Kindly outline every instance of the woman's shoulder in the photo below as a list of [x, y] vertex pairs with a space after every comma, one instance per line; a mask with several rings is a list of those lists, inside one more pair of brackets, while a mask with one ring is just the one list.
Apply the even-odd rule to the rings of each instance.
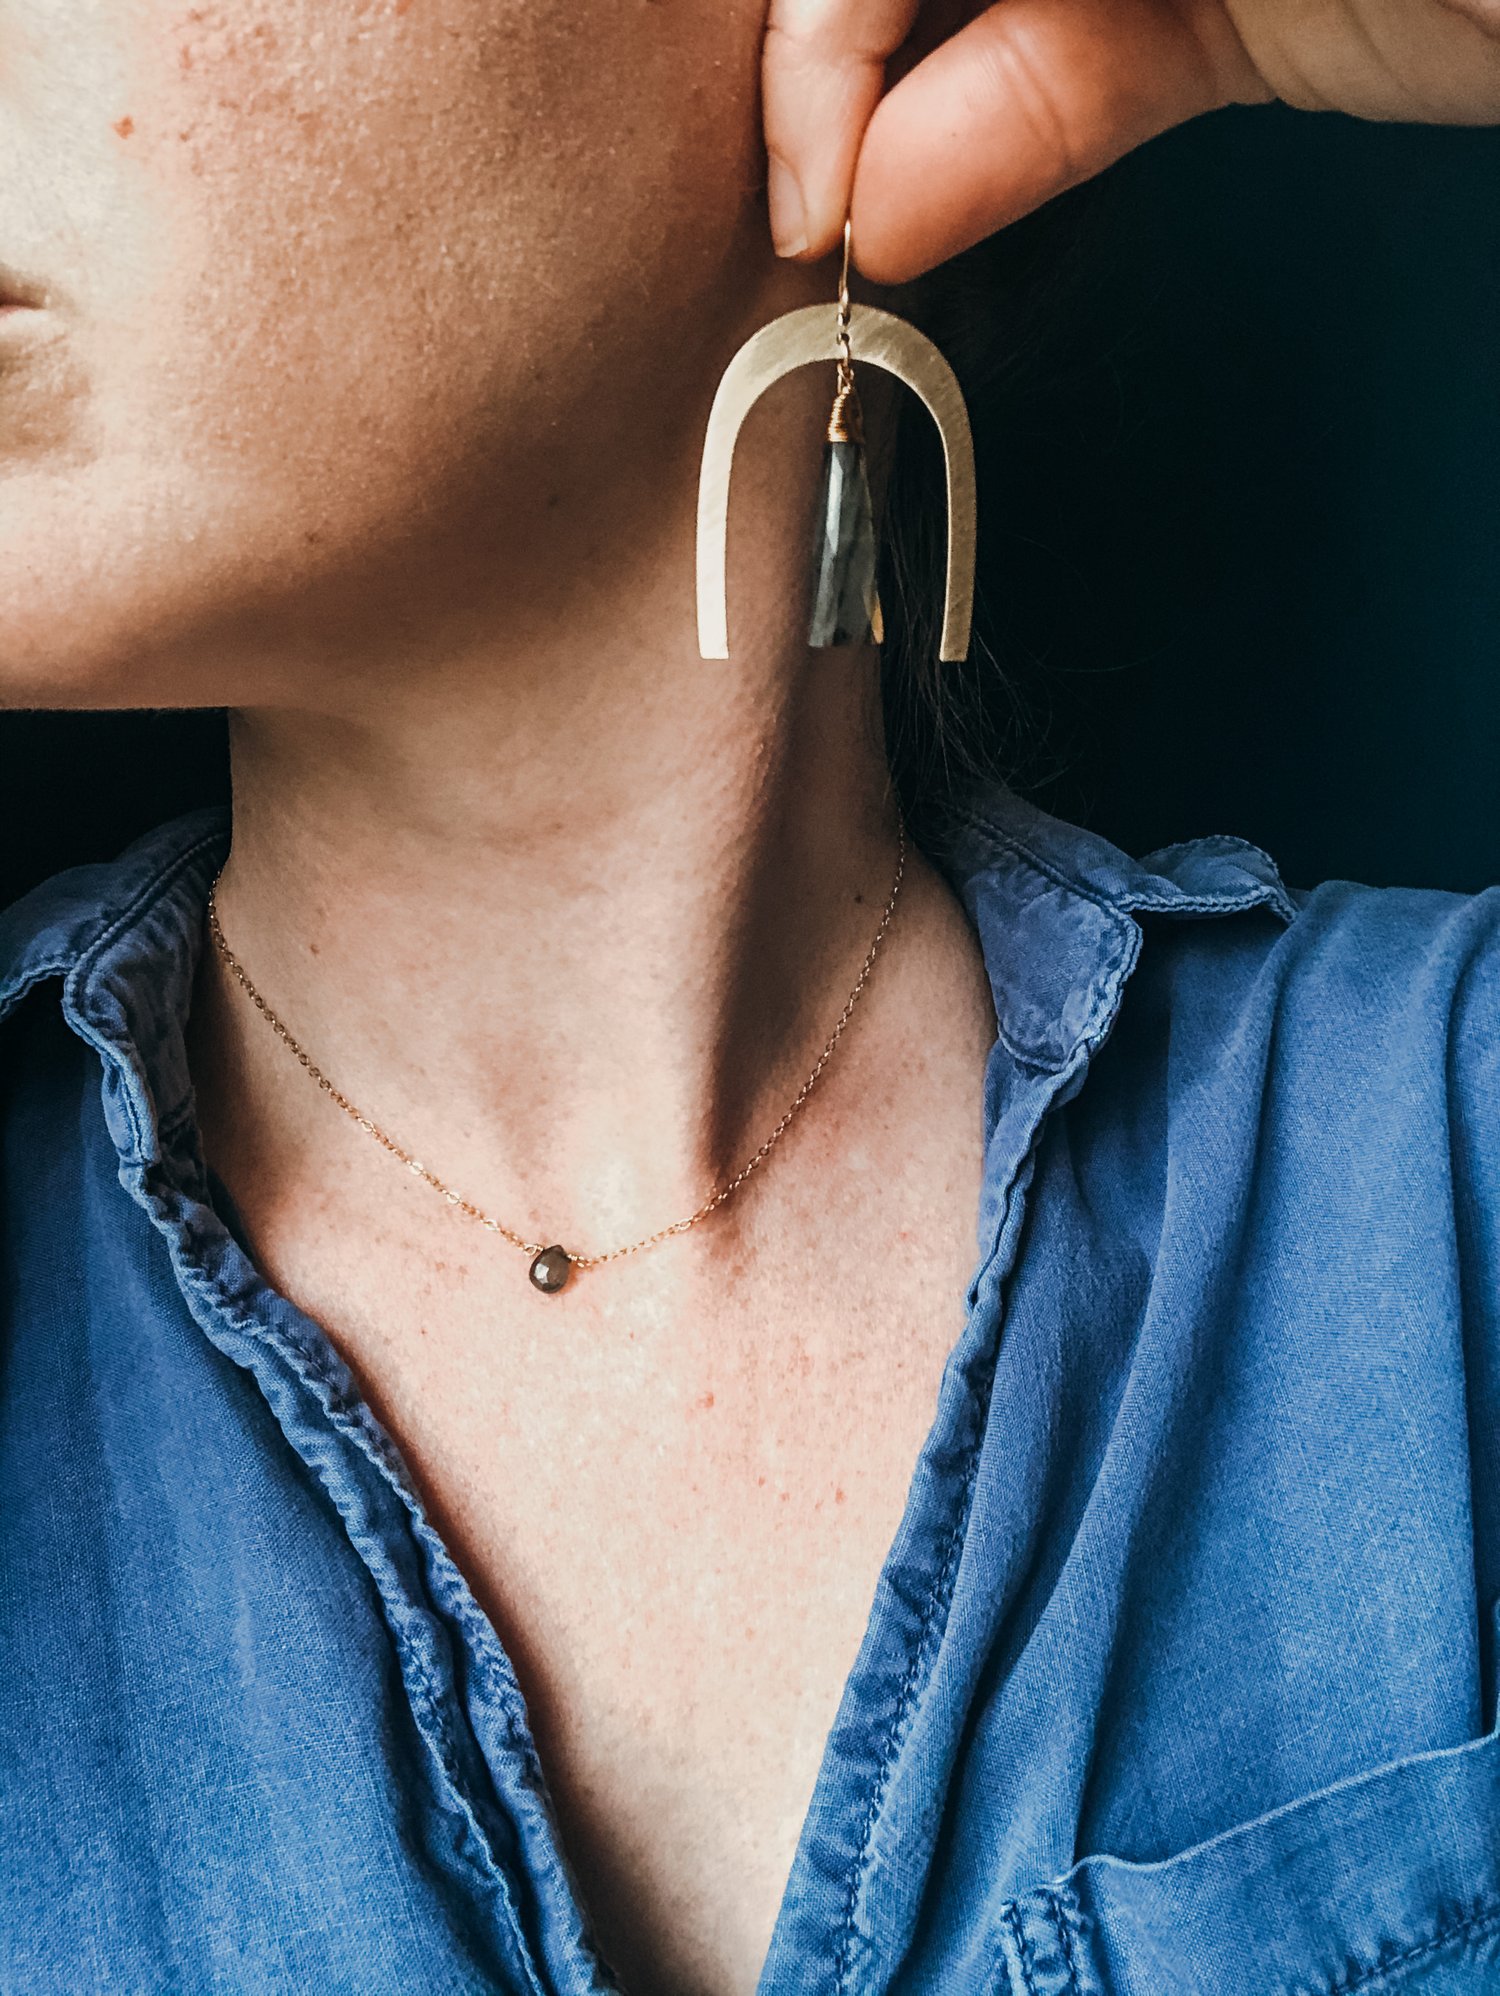
[[1381, 1089], [1393, 1114], [1425, 1082], [1434, 1115], [1445, 1113], [1452, 1084], [1472, 1084], [1476, 1072], [1494, 1074], [1500, 1051], [1500, 886], [1472, 892], [1379, 885], [1332, 877], [1307, 888], [1288, 888], [1274, 922], [1162, 924], [1151, 929], [1142, 955], [1142, 991], [1154, 990], [1182, 1033], [1197, 1023], [1262, 1047], [1266, 1079], [1291, 1076], [1319, 1099], [1341, 1090], [1352, 1109], [1355, 1095]]
[[1266, 1061], [1388, 1062], [1405, 1048], [1433, 1054], [1458, 1042], [1492, 1059], [1500, 1032], [1500, 886], [1473, 893], [1326, 880], [1311, 887], [1289, 887], [1273, 857], [1243, 837], [1207, 834], [1134, 858], [1093, 832], [1050, 816], [1006, 790], [991, 789], [958, 816], [939, 859], [975, 924], [994, 990], [1002, 1038], [1032, 1063], [1059, 1066], [1102, 1045], [1122, 1015], [1146, 1013], [1182, 1045], [1268, 1035]]

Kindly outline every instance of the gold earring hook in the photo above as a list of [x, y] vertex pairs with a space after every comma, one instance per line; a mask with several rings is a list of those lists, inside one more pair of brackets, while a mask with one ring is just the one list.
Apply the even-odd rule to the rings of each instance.
[[846, 389], [852, 385], [852, 355], [850, 339], [851, 304], [849, 286], [849, 276], [851, 256], [852, 220], [847, 213], [843, 226], [841, 271], [839, 283], [836, 337], [839, 353], [839, 384]]

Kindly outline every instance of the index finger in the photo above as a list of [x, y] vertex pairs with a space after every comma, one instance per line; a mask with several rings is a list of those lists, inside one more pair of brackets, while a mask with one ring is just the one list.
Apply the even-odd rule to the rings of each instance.
[[1131, 148], [1178, 123], [1226, 103], [1266, 101], [1273, 93], [1249, 57], [1230, 10], [1218, 0], [997, 0], [901, 79], [872, 116], [859, 158], [855, 197], [860, 269], [877, 283], [903, 283], [1101, 169]]
[[779, 255], [814, 258], [831, 252], [843, 228], [861, 139], [882, 92], [886, 60], [900, 47], [913, 25], [921, 0], [771, 0], [762, 60], [762, 91], [772, 235]]

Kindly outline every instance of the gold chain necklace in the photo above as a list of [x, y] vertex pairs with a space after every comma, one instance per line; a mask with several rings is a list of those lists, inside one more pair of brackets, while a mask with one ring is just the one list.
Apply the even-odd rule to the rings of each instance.
[[445, 1198], [448, 1204], [530, 1257], [529, 1279], [537, 1290], [552, 1295], [564, 1288], [574, 1270], [599, 1266], [641, 1252], [697, 1225], [726, 1202], [764, 1161], [807, 1099], [834, 1052], [868, 980], [895, 911], [906, 860], [905, 820], [898, 814], [898, 851], [894, 879], [885, 908], [850, 995], [812, 1070], [771, 1133], [733, 1178], [713, 1191], [693, 1213], [626, 1245], [591, 1254], [526, 1240], [462, 1196], [391, 1137], [351, 1102], [315, 1063], [254, 986], [223, 934], [216, 903], [217, 874], [209, 888], [207, 915], [213, 942], [231, 975], [320, 1089], [366, 1133]]

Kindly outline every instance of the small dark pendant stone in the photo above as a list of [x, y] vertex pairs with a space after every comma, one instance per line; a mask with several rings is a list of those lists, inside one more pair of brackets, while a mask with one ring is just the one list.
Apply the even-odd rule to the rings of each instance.
[[568, 1282], [574, 1265], [569, 1255], [558, 1244], [546, 1248], [537, 1254], [530, 1266], [529, 1277], [533, 1285], [542, 1292], [552, 1294], [562, 1290]]
[[877, 635], [876, 550], [872, 503], [862, 444], [830, 441], [824, 445], [824, 462], [814, 547], [812, 607], [808, 638], [810, 648], [825, 648], [863, 643]]

